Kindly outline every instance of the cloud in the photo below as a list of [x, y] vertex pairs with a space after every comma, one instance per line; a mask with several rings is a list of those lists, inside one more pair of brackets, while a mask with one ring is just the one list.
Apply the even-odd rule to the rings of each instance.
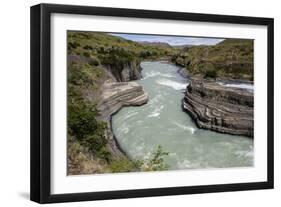
[[139, 42], [143, 41], [152, 42], [160, 42], [167, 43], [171, 45], [214, 45], [224, 40], [224, 39], [217, 38], [189, 37], [169, 36], [152, 35], [134, 34], [128, 34], [114, 33], [110, 33], [110, 35], [122, 37], [122, 38], [130, 40]]

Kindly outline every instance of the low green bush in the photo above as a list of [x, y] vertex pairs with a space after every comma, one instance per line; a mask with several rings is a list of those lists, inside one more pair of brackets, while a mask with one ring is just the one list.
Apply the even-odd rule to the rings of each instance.
[[85, 45], [83, 48], [83, 49], [88, 50], [93, 50], [93, 47], [89, 45]]
[[88, 52], [83, 52], [83, 56], [88, 57], [90, 57], [90, 53]]
[[89, 63], [89, 65], [94, 66], [98, 66], [99, 64], [99, 63], [96, 59], [92, 59]]
[[144, 161], [144, 170], [147, 171], [155, 171], [168, 170], [169, 166], [164, 161], [164, 156], [170, 155], [168, 154], [170, 153], [163, 151], [162, 145], [158, 145], [156, 150], [153, 154], [151, 158], [146, 161]]
[[74, 49], [75, 49], [81, 46], [79, 43], [75, 42], [68, 42], [68, 48], [69, 50]]
[[207, 70], [205, 73], [205, 78], [210, 78], [214, 79], [217, 78], [217, 71], [215, 70]]

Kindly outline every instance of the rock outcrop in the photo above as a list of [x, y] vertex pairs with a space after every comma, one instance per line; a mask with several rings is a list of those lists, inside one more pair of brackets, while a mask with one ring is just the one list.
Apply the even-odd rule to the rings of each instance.
[[190, 84], [187, 87], [183, 101], [183, 109], [188, 112], [195, 121], [199, 128], [209, 129], [214, 131], [236, 135], [242, 135], [250, 137], [253, 137], [254, 120], [253, 119], [253, 108], [254, 104], [253, 93], [249, 92], [249, 91], [237, 88], [233, 88], [222, 86], [213, 81], [207, 81], [200, 79], [192, 79]]
[[186, 68], [182, 67], [180, 69], [179, 68], [177, 72], [183, 77], [187, 79], [189, 79], [189, 74]]
[[104, 120], [109, 120], [111, 116], [119, 110], [124, 106], [139, 106], [145, 104], [148, 100], [148, 96], [146, 92], [144, 92], [143, 87], [138, 84], [139, 83], [133, 82], [112, 82], [108, 83], [108, 82], [103, 84], [103, 92], [101, 95], [101, 100], [98, 105], [98, 108], [101, 113]]
[[[134, 60], [129, 62], [122, 65], [118, 65], [118, 67], [115, 65], [102, 65], [105, 69], [107, 73], [112, 79], [112, 80], [120, 82], [126, 82], [134, 80], [138, 80], [142, 78], [141, 71], [142, 69], [139, 61]], [[77, 63], [77, 62], [85, 64], [90, 64], [94, 59], [90, 57], [81, 56], [75, 55], [68, 55], [68, 57], [67, 62], [68, 66], [72, 63]]]
[[125, 153], [123, 152], [115, 138], [112, 131], [111, 120], [111, 116], [120, 110], [124, 106], [140, 106], [148, 102], [148, 94], [144, 91], [142, 86], [135, 82], [107, 82], [103, 84], [103, 92], [101, 95], [101, 99], [97, 106], [99, 110], [101, 115], [100, 119], [106, 122], [108, 126], [108, 130], [106, 130], [106, 136], [110, 146], [111, 153], [117, 157], [124, 156]]
[[138, 80], [141, 79], [141, 71], [142, 69], [139, 61], [132, 61], [122, 65], [122, 67], [117, 69], [115, 65], [105, 65], [105, 68], [115, 77], [116, 81], [121, 82], [126, 82], [134, 80]]

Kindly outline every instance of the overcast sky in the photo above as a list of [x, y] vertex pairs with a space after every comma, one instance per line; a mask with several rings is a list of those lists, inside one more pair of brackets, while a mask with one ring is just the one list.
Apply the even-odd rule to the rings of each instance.
[[225, 39], [211, 38], [207, 38], [187, 37], [169, 36], [149, 35], [127, 34], [111, 33], [111, 35], [117, 36], [130, 40], [140, 42], [144, 41], [151, 42], [162, 42], [167, 43], [171, 45], [212, 45], [216, 44], [220, 42]]

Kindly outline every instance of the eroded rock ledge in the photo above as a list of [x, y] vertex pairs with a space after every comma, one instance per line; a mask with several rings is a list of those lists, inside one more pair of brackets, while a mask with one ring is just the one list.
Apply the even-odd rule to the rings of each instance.
[[101, 100], [98, 105], [98, 108], [102, 115], [104, 119], [105, 120], [109, 120], [111, 116], [124, 106], [139, 106], [145, 104], [148, 100], [148, 96], [146, 92], [144, 91], [142, 86], [135, 82], [113, 82], [109, 83], [104, 83], [103, 86], [103, 92], [101, 95]]
[[253, 114], [253, 108], [254, 102], [252, 93], [246, 90], [222, 86], [213, 81], [207, 81], [200, 79], [192, 79], [190, 84], [187, 87], [183, 101], [183, 109], [189, 113], [196, 123], [199, 128], [209, 129], [214, 131], [236, 135], [242, 135], [250, 137], [253, 137], [253, 129], [254, 125]]
[[111, 153], [117, 156], [124, 156], [125, 153], [121, 149], [113, 135], [111, 123], [111, 116], [120, 110], [124, 106], [140, 106], [148, 102], [148, 94], [144, 91], [142, 86], [135, 82], [105, 82], [102, 87], [103, 87], [103, 91], [101, 95], [101, 99], [97, 106], [99, 110], [101, 115], [100, 119], [106, 122], [108, 126], [108, 130], [106, 130], [106, 136], [110, 146]]

